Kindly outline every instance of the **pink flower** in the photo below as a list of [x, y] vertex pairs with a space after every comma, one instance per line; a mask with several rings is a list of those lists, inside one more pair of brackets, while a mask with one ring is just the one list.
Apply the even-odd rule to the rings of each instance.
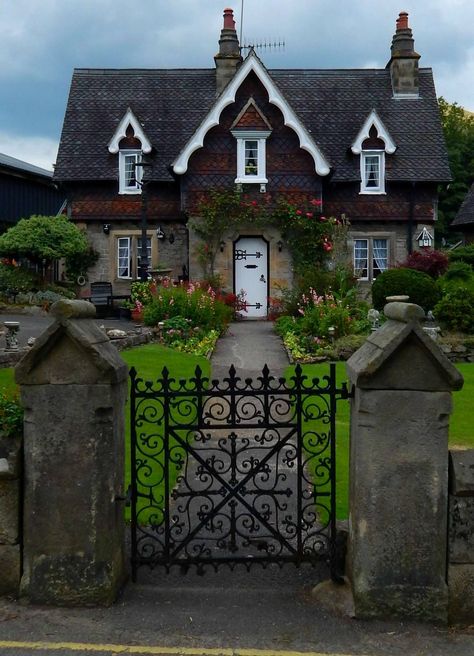
[[258, 201], [254, 200], [252, 202], [251, 200], [251, 205], [255, 207], [259, 204], [256, 202]]
[[316, 206], [320, 206], [322, 205], [322, 201], [319, 199], [312, 199], [310, 202], [311, 205]]
[[313, 217], [313, 213], [311, 212], [307, 212], [306, 215], [307, 218], [311, 218]]
[[327, 220], [326, 217], [322, 216], [320, 218], [321, 221], [326, 221]]
[[300, 216], [301, 214], [302, 216], [302, 211], [300, 210], [296, 210], [296, 215]]

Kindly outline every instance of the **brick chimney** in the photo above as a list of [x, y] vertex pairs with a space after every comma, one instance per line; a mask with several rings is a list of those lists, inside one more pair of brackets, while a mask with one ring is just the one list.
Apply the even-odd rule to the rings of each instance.
[[216, 66], [216, 90], [219, 95], [232, 78], [242, 60], [237, 33], [235, 27], [235, 22], [233, 16], [233, 10], [227, 7], [224, 11], [224, 20], [223, 27], [219, 41], [219, 51], [214, 58]]
[[395, 97], [400, 96], [417, 97], [419, 93], [418, 66], [418, 61], [421, 56], [414, 51], [414, 41], [411, 30], [408, 24], [408, 12], [401, 12], [396, 22], [396, 31], [392, 41], [391, 50], [391, 58], [386, 68], [390, 69], [393, 93]]

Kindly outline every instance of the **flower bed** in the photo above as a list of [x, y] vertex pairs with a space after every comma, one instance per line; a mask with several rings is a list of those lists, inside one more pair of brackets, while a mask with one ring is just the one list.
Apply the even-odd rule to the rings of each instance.
[[138, 282], [132, 284], [131, 296], [133, 308], [142, 312], [144, 323], [153, 329], [156, 338], [160, 343], [181, 352], [207, 356], [213, 350], [220, 335], [224, 333], [237, 310], [244, 310], [245, 301], [243, 297], [214, 290], [211, 286], [194, 282], [184, 283], [176, 286], [168, 279], [164, 279], [161, 285], [152, 282]]

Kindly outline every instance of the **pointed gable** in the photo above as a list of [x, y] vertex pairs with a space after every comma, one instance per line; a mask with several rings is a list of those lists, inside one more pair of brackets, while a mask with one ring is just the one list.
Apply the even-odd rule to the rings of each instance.
[[266, 131], [272, 129], [271, 125], [259, 108], [253, 98], [250, 98], [249, 100], [238, 115], [231, 127], [231, 130], [262, 130]]
[[252, 50], [235, 75], [218, 98], [210, 111], [189, 140], [173, 164], [174, 173], [181, 175], [187, 172], [189, 159], [196, 150], [203, 147], [205, 136], [211, 129], [219, 124], [222, 111], [229, 105], [235, 102], [237, 91], [250, 72], [254, 72], [267, 91], [270, 103], [278, 107], [283, 114], [284, 124], [294, 130], [299, 139], [300, 148], [307, 151], [313, 158], [316, 174], [323, 176], [328, 175], [330, 171], [329, 163], [309, 132], [298, 117], [290, 104], [276, 85], [269, 73], [255, 53]]
[[[130, 138], [132, 137], [140, 141], [142, 152], [146, 154], [151, 152], [152, 148], [152, 144], [146, 135], [143, 127], [129, 106], [127, 111], [119, 123], [108, 145], [108, 149], [110, 153], [115, 154], [119, 152], [120, 146], [120, 142], [124, 139]], [[131, 131], [133, 131], [133, 135], [131, 135]]]
[[387, 154], [393, 154], [397, 147], [384, 124], [374, 108], [364, 122], [355, 139], [351, 146], [352, 152], [357, 155], [361, 154], [363, 147], [365, 141], [375, 139], [382, 141], [384, 145], [384, 149]]

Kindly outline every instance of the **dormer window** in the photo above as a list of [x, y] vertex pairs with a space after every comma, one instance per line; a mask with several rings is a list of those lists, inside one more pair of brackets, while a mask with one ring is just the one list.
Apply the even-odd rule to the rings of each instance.
[[249, 131], [233, 130], [232, 133], [237, 140], [237, 175], [234, 183], [255, 183], [264, 184], [268, 182], [266, 175], [266, 140], [272, 131]]
[[385, 194], [385, 154], [390, 155], [395, 153], [397, 147], [384, 124], [374, 109], [366, 119], [355, 140], [351, 146], [352, 153], [360, 156], [361, 187], [360, 194]]
[[368, 150], [363, 150], [361, 154], [361, 193], [371, 194], [385, 194], [385, 165], [384, 151]]
[[152, 149], [151, 143], [145, 134], [144, 127], [139, 121], [129, 107], [119, 123], [108, 146], [109, 153], [118, 154], [119, 186], [119, 194], [141, 194], [141, 187], [140, 183], [142, 178], [143, 168], [135, 166], [137, 163], [142, 161], [142, 155], [150, 153]]
[[142, 160], [142, 150], [119, 150], [119, 194], [137, 194], [141, 193], [141, 181], [143, 168], [135, 166], [135, 165]]

